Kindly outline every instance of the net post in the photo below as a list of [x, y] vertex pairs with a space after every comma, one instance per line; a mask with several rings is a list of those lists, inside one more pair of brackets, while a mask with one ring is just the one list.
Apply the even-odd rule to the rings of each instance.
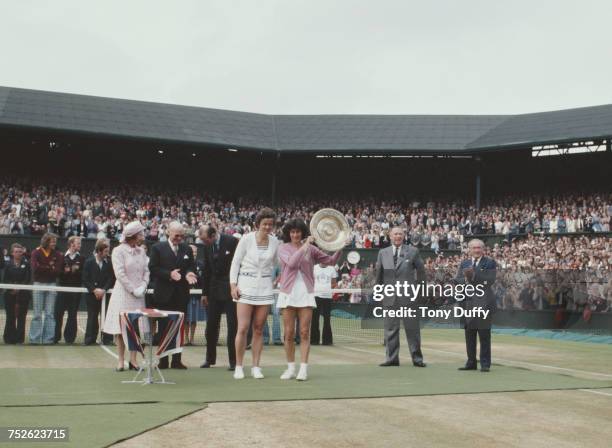
[[98, 336], [100, 337], [100, 341], [102, 344], [103, 340], [103, 328], [105, 320], [106, 310], [106, 300], [107, 294], [106, 291], [102, 298], [101, 311], [100, 317], [101, 323], [100, 321]]

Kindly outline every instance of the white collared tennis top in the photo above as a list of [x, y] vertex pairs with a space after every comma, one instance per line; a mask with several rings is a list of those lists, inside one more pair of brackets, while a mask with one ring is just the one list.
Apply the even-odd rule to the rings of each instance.
[[232, 262], [230, 272], [230, 282], [237, 284], [242, 294], [254, 297], [267, 297], [273, 295], [273, 282], [274, 272], [277, 265], [277, 251], [280, 243], [275, 236], [269, 234], [269, 239], [267, 249], [263, 250], [257, 245], [256, 234], [256, 230], [243, 236], [238, 243]]

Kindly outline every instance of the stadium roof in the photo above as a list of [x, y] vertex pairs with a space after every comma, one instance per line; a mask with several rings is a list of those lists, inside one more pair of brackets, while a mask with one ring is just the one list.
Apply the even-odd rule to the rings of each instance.
[[0, 126], [50, 130], [211, 145], [219, 145], [224, 147], [289, 152], [303, 151], [320, 152], [396, 152], [461, 154], [487, 150], [612, 137], [612, 105], [607, 105], [538, 113], [514, 115], [271, 115], [53, 92], [7, 87], [0, 87]]

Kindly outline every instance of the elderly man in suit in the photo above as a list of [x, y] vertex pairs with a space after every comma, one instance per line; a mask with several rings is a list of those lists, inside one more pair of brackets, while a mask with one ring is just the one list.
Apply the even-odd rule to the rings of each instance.
[[[168, 240], [154, 245], [151, 250], [149, 268], [153, 282], [154, 290], [152, 301], [153, 306], [161, 310], [165, 310], [186, 312], [190, 288], [197, 283], [198, 279], [195, 273], [196, 269], [192, 250], [189, 245], [183, 242], [185, 232], [182, 223], [174, 221], [168, 226]], [[181, 354], [176, 352], [172, 357], [171, 369], [184, 369], [188, 368], [181, 362]], [[162, 335], [167, 323], [162, 319], [158, 325], [158, 334]], [[168, 356], [160, 359], [159, 368], [168, 368]]]
[[489, 311], [486, 318], [476, 315], [462, 318], [465, 334], [467, 357], [467, 363], [458, 370], [477, 370], [476, 350], [477, 342], [477, 335], [480, 340], [480, 364], [482, 372], [489, 372], [491, 364], [491, 327], [492, 315], [496, 308], [496, 302], [494, 293], [491, 288], [496, 279], [496, 261], [484, 255], [484, 242], [478, 239], [473, 239], [468, 242], [469, 257], [461, 262], [455, 280], [457, 284], [481, 285], [484, 291], [483, 295], [473, 294], [460, 302], [462, 307], [467, 311], [479, 308]]
[[235, 344], [237, 329], [237, 316], [236, 303], [232, 300], [230, 288], [229, 276], [231, 264], [238, 242], [236, 238], [230, 235], [222, 234], [212, 225], [200, 227], [199, 237], [205, 245], [204, 255], [203, 290], [202, 303], [207, 306], [208, 318], [205, 334], [207, 346], [205, 362], [199, 367], [208, 368], [216, 364], [216, 349], [219, 335], [221, 314], [225, 311], [227, 322], [227, 345], [230, 371], [235, 370], [236, 359]]
[[[379, 251], [376, 266], [376, 284], [385, 285], [394, 285], [398, 282], [402, 283], [407, 282], [411, 284], [425, 282], [424, 264], [417, 248], [404, 244], [405, 237], [404, 230], [399, 227], [395, 227], [390, 232], [391, 245]], [[392, 366], [399, 366], [399, 339], [400, 320], [402, 320], [412, 359], [413, 365], [419, 367], [426, 367], [421, 350], [420, 337], [420, 329], [418, 317], [409, 317], [401, 318], [384, 316], [384, 331], [386, 350], [386, 361], [379, 365], [383, 367]], [[417, 308], [417, 300], [413, 301], [408, 297], [399, 297], [394, 295], [383, 297], [383, 309], [400, 309], [404, 307]]]

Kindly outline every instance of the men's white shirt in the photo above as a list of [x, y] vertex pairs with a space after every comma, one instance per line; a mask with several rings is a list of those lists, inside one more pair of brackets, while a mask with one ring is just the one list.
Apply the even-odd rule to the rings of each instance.
[[321, 267], [318, 264], [314, 266], [314, 274], [315, 280], [314, 291], [316, 297], [327, 298], [332, 298], [332, 280], [337, 277], [337, 273], [336, 269], [332, 266]]
[[76, 250], [73, 254], [70, 250], [65, 253], [65, 257], [69, 257], [72, 260], [74, 260], [79, 254], [78, 250], [77, 252]]
[[398, 258], [400, 254], [401, 250], [401, 246], [392, 245], [393, 255], [396, 258]]

